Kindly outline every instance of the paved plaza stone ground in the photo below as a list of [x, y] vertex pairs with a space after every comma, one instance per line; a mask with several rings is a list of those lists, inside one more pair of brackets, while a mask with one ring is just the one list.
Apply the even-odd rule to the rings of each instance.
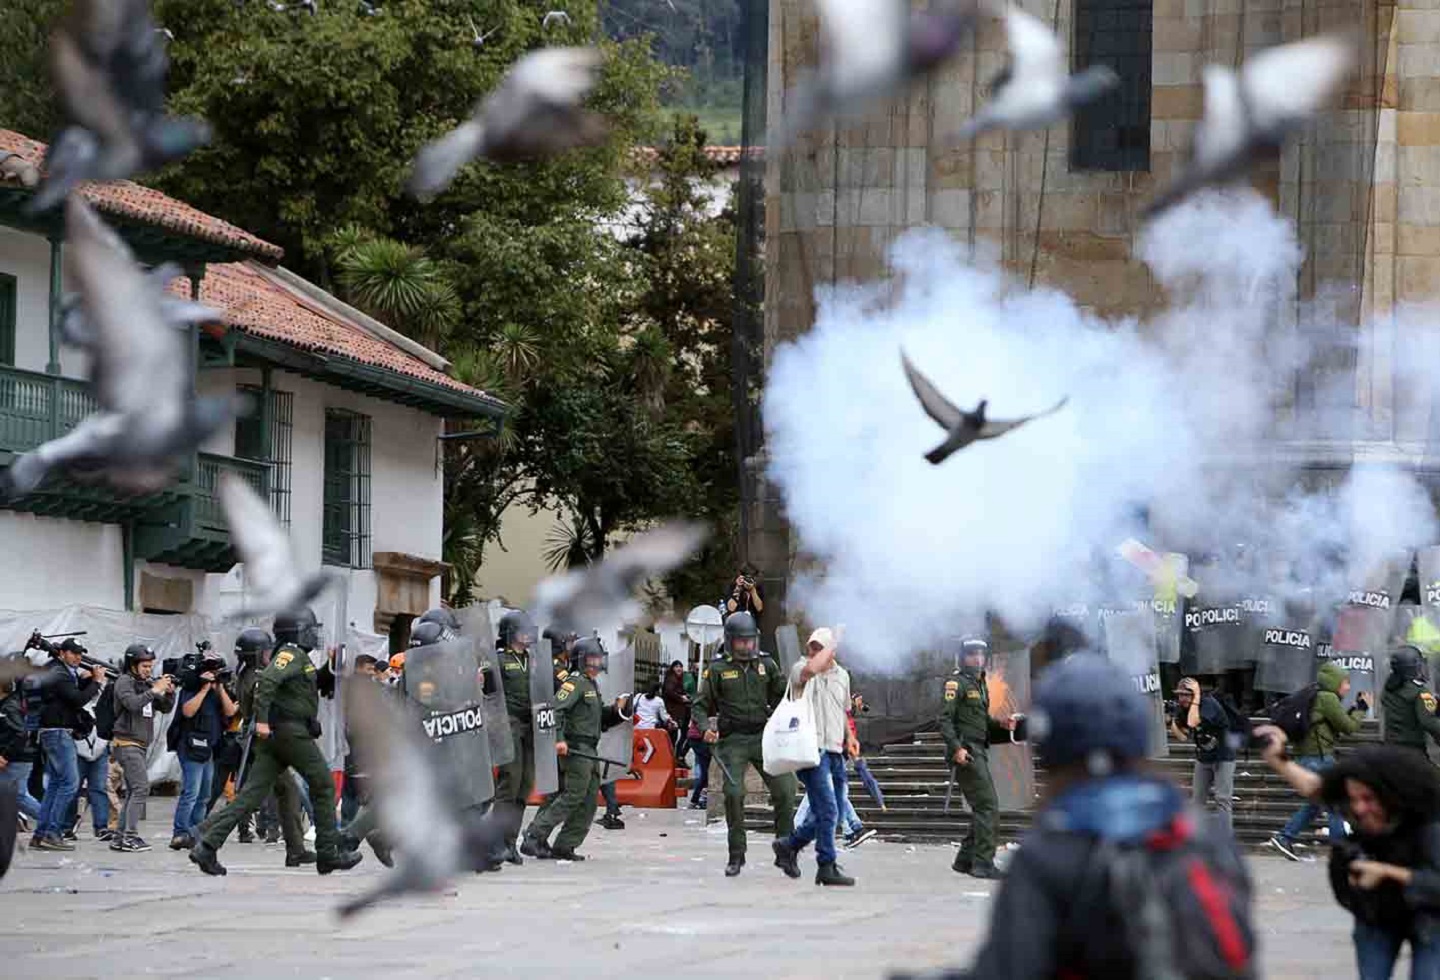
[[[283, 846], [230, 842], [221, 853], [229, 877], [207, 879], [182, 854], [165, 849], [172, 800], [152, 798], [146, 835], [157, 848], [146, 854], [117, 854], [87, 835], [71, 855], [17, 850], [15, 866], [0, 884], [0, 976], [11, 978], [177, 976], [274, 978], [556, 976], [726, 978], [883, 977], [891, 968], [968, 963], [986, 927], [993, 885], [951, 872], [951, 848], [872, 841], [840, 861], [861, 882], [854, 890], [822, 890], [813, 884], [814, 858], [807, 852], [804, 879], [791, 882], [772, 866], [768, 840], [751, 834], [750, 862], [740, 879], [724, 879], [724, 826], [703, 827], [689, 811], [626, 811], [627, 830], [609, 833], [597, 827], [586, 843], [584, 864], [527, 861], [526, 866], [463, 879], [450, 894], [395, 900], [342, 925], [332, 913], [340, 898], [373, 884], [383, 869], [369, 852], [357, 870], [327, 876], [283, 867]], [[1258, 883], [1258, 916], [1267, 978], [1354, 977], [1347, 916], [1331, 901], [1323, 864], [1298, 864], [1260, 855], [1251, 861]]]

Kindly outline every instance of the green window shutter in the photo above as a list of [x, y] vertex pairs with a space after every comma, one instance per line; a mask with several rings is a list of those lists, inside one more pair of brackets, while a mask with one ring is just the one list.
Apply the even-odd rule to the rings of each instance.
[[0, 274], [0, 365], [15, 366], [17, 302], [17, 282], [15, 277], [5, 274]]

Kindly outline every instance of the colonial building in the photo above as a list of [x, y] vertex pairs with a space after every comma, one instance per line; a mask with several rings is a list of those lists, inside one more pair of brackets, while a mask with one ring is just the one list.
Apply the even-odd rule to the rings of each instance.
[[[188, 274], [174, 285], [220, 311], [221, 319], [196, 331], [197, 390], [208, 395], [247, 391], [258, 408], [184, 462], [179, 480], [160, 493], [137, 497], [53, 477], [33, 495], [0, 503], [0, 540], [12, 563], [0, 582], [0, 609], [21, 611], [75, 605], [111, 610], [217, 615], [244, 600], [245, 585], [215, 493], [222, 472], [239, 473], [268, 499], [290, 532], [298, 561], [309, 571], [326, 565], [346, 583], [329, 615], [339, 615], [362, 631], [403, 635], [410, 618], [439, 602], [443, 522], [442, 441], [445, 419], [464, 420], [463, 430], [488, 431], [502, 416], [504, 405], [448, 375], [449, 362], [280, 266], [281, 249], [170, 197], [128, 181], [86, 186], [83, 193], [145, 263], [177, 262]], [[58, 212], [35, 222], [21, 214], [45, 147], [19, 134], [0, 129], [0, 267], [0, 465], [73, 427], [96, 406], [86, 382], [86, 356], [61, 344], [54, 324], [65, 286], [63, 227]]]

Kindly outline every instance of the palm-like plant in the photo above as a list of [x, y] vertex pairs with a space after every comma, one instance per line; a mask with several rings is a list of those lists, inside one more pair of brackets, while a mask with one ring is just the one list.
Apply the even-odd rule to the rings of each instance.
[[350, 301], [431, 347], [438, 346], [460, 319], [460, 303], [454, 287], [439, 266], [419, 249], [387, 238], [364, 238], [357, 235], [346, 235], [335, 248], [339, 283]]
[[512, 322], [504, 324], [492, 347], [498, 365], [513, 385], [519, 386], [527, 375], [531, 374], [539, 363], [539, 345], [538, 338], [532, 329], [522, 324]]
[[551, 572], [577, 568], [589, 564], [593, 548], [593, 535], [585, 521], [578, 515], [571, 513], [569, 525], [558, 521], [547, 535], [542, 553], [542, 558]]

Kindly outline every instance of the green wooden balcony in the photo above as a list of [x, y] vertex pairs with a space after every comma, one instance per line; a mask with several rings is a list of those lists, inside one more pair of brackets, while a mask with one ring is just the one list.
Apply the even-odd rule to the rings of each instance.
[[144, 515], [136, 525], [135, 540], [136, 556], [145, 560], [214, 572], [227, 572], [237, 561], [218, 496], [219, 478], [226, 470], [240, 475], [264, 500], [269, 498], [269, 466], [265, 463], [200, 452], [178, 487], [184, 491], [172, 501]]

